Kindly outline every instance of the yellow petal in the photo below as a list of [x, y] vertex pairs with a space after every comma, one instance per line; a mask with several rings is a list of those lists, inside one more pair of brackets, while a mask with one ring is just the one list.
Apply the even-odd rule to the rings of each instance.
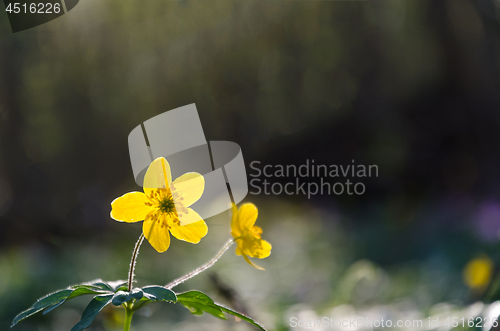
[[243, 254], [243, 256], [246, 262], [252, 266], [253, 267], [259, 270], [265, 270], [264, 268], [252, 262], [248, 257], [248, 256]]
[[[199, 221], [185, 225], [179, 226], [172, 226], [170, 230], [171, 234], [178, 239], [181, 240], [196, 244], [200, 242], [201, 238], [203, 238], [208, 232], [208, 228], [205, 222], [201, 218], [198, 214], [195, 214], [199, 216]], [[190, 209], [190, 214], [195, 212]], [[181, 220], [182, 223], [182, 217]]]
[[170, 236], [167, 227], [163, 225], [166, 224], [165, 215], [160, 215], [164, 219], [159, 222], [156, 219], [148, 217], [143, 224], [143, 232], [146, 238], [153, 247], [156, 250], [161, 253], [166, 251], [169, 247], [170, 243]]
[[152, 162], [148, 168], [146, 172], [143, 184], [144, 191], [148, 194], [149, 193], [146, 189], [150, 190], [159, 188], [164, 189], [169, 188], [172, 181], [170, 166], [166, 159], [162, 157], [159, 157]]
[[231, 233], [233, 237], [233, 238], [237, 238], [241, 237], [242, 234], [241, 231], [238, 221], [238, 211], [237, 207], [233, 202], [231, 209], [232, 214], [231, 221]]
[[257, 219], [258, 215], [258, 210], [256, 206], [254, 204], [250, 203], [244, 203], [240, 208], [238, 212], [237, 221], [236, 223], [239, 225], [239, 229], [242, 233], [243, 232], [250, 229], [255, 223]]
[[253, 245], [252, 245], [250, 249], [244, 251], [250, 257], [262, 259], [268, 257], [271, 253], [272, 245], [268, 242], [264, 240], [259, 240]]
[[146, 205], [146, 203], [150, 203], [150, 201], [144, 193], [140, 192], [131, 192], [117, 198], [111, 203], [112, 209], [110, 216], [115, 220], [123, 222], [130, 222], [128, 223], [136, 222], [144, 220], [149, 213], [155, 209], [151, 206]]
[[243, 247], [242, 243], [244, 243], [240, 240], [238, 240], [236, 241], [237, 245], [235, 253], [238, 257], [239, 256], [243, 255]]
[[204, 178], [200, 173], [191, 172], [183, 175], [176, 179], [172, 184], [172, 192], [175, 197], [176, 195], [176, 203], [180, 203], [183, 207], [188, 207], [200, 199], [204, 191], [205, 186], [205, 182]]
[[181, 211], [177, 211], [178, 219], [181, 226], [185, 226], [196, 222], [203, 221], [202, 217], [195, 211], [193, 209], [189, 208], [185, 208]]
[[236, 205], [237, 204], [231, 203], [231, 209], [233, 220], [236, 215], [237, 215], [238, 209]]

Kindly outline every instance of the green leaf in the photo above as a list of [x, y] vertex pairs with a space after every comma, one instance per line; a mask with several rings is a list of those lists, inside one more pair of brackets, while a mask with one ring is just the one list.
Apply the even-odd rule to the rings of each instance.
[[18, 323], [23, 320], [33, 315], [42, 310], [43, 309], [38, 309], [30, 308], [18, 314], [13, 320], [11, 324], [10, 328], [14, 327]]
[[160, 286], [149, 286], [142, 288], [142, 290], [144, 292], [144, 296], [148, 299], [152, 301], [156, 301], [173, 302], [173, 303], [177, 302], [177, 298], [175, 293], [172, 291], [164, 287]]
[[82, 295], [93, 294], [102, 294], [113, 293], [127, 285], [126, 281], [118, 280], [120, 281], [105, 282], [100, 279], [97, 279], [92, 281], [71, 286], [65, 289], [59, 290], [43, 297], [37, 300], [31, 307], [17, 315], [12, 322], [11, 327], [15, 326], [19, 322], [41, 311], [45, 314], [55, 309], [68, 300]]
[[173, 303], [177, 302], [176, 294], [172, 291], [164, 287], [155, 285], [153, 286], [149, 286], [142, 288], [143, 297], [137, 301], [134, 305], [134, 310], [137, 310], [150, 303], [155, 302], [171, 302]]
[[128, 301], [129, 296], [129, 292], [119, 291], [116, 293], [115, 293], [112, 299], [112, 304], [116, 306], [119, 306]]
[[85, 329], [89, 327], [96, 316], [104, 307], [110, 303], [114, 295], [112, 294], [108, 294], [104, 295], [99, 295], [93, 298], [84, 311], [81, 319], [70, 331], [80, 331]]
[[132, 289], [132, 290], [129, 294], [129, 298], [132, 299], [139, 300], [143, 298], [144, 294], [143, 290], [139, 288], [134, 288], [136, 289]]
[[263, 331], [267, 331], [264, 327], [255, 321], [251, 318], [243, 314], [230, 309], [218, 304], [214, 303], [213, 300], [203, 293], [198, 291], [189, 291], [177, 295], [177, 301], [187, 307], [193, 314], [198, 315], [202, 315], [204, 311], [216, 317], [223, 319], [227, 319], [224, 314], [224, 312], [230, 314], [239, 318], [253, 325]]
[[201, 315], [205, 312], [210, 314], [218, 318], [226, 320], [227, 319], [221, 309], [214, 303], [212, 299], [203, 293], [198, 291], [189, 291], [177, 295], [177, 301], [183, 305], [190, 310], [193, 314], [197, 315]]
[[116, 292], [120, 290], [127, 290], [127, 281], [123, 280], [119, 280], [115, 281], [110, 281], [106, 283], [105, 284], [114, 292]]
[[222, 310], [222, 311], [237, 317], [253, 325], [261, 330], [266, 331], [266, 329], [261, 325], [251, 318], [243, 314], [230, 309], [220, 305], [217, 306]]
[[100, 290], [113, 292], [114, 293], [118, 291], [119, 290], [127, 290], [126, 286], [127, 282], [128, 281], [121, 280], [106, 282], [105, 282], [101, 279], [98, 279], [82, 284], [79, 285], [85, 285], [93, 287]]
[[44, 310], [43, 313], [44, 315], [48, 313], [57, 308], [68, 300], [82, 295], [93, 294], [103, 294], [108, 293], [108, 291], [96, 290], [91, 287], [89, 287], [85, 285], [78, 285], [72, 287], [72, 291], [70, 295], [65, 299], [60, 301], [60, 302], [54, 304]]
[[112, 300], [112, 304], [116, 306], [120, 306], [124, 303], [134, 300], [140, 300], [144, 297], [144, 293], [142, 289], [138, 288], [137, 288], [130, 291], [132, 292], [119, 291], [115, 294]]
[[71, 289], [65, 289], [63, 290], [59, 290], [43, 297], [39, 299], [28, 309], [22, 312], [15, 317], [12, 322], [11, 327], [15, 326], [18, 323], [28, 317], [32, 316], [32, 315], [41, 311], [46, 308], [57, 304], [67, 299], [67, 297], [74, 291]]

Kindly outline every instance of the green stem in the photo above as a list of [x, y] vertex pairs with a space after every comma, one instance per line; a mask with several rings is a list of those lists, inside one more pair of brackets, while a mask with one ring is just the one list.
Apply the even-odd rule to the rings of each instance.
[[133, 313], [134, 315], [134, 311], [131, 309], [127, 307], [125, 309], [125, 318], [124, 327], [124, 331], [130, 331], [130, 329]]
[[133, 284], [136, 261], [139, 251], [139, 249], [144, 239], [144, 235], [142, 232], [141, 235], [138, 240], [135, 246], [132, 257], [130, 265], [129, 273], [128, 278], [128, 292], [132, 291]]
[[185, 275], [181, 277], [176, 279], [165, 286], [167, 289], [171, 289], [188, 280], [189, 279], [194, 277], [214, 265], [220, 258], [238, 238], [234, 239], [229, 239], [226, 243], [218, 253], [209, 261], [196, 269]]

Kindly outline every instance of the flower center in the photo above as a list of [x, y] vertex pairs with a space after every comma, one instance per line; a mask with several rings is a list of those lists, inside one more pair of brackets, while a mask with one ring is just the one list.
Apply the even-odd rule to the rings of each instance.
[[173, 198], [172, 195], [167, 195], [169, 196], [164, 197], [159, 200], [158, 201], [158, 207], [160, 211], [164, 214], [171, 215], [176, 213], [175, 203]]
[[257, 226], [253, 226], [253, 227], [249, 229], [248, 233], [250, 237], [257, 239], [261, 239], [261, 235], [263, 231], [262, 230], [261, 228]]
[[[153, 190], [147, 195], [150, 201], [145, 203], [148, 206], [154, 207], [156, 209], [153, 213], [149, 214], [149, 218], [158, 223], [163, 227], [165, 226], [170, 229], [170, 227], [174, 224], [180, 227], [181, 223], [179, 219], [185, 214], [187, 214], [188, 210], [182, 203], [183, 198], [174, 190], [168, 189], [159, 189]], [[162, 215], [168, 216], [167, 218], [161, 217]]]

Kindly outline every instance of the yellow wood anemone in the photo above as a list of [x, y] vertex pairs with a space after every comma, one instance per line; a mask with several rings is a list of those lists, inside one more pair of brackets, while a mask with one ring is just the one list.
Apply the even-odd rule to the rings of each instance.
[[239, 256], [243, 256], [246, 261], [252, 266], [260, 270], [264, 270], [265, 269], [253, 263], [249, 258], [249, 257], [261, 259], [268, 257], [271, 253], [272, 247], [270, 243], [260, 238], [263, 230], [259, 227], [254, 225], [258, 216], [258, 209], [253, 203], [244, 203], [239, 209], [233, 204], [232, 209], [231, 232], [234, 239], [237, 244], [236, 253]]
[[170, 166], [165, 158], [161, 157], [154, 160], [150, 165], [145, 175], [143, 187], [144, 192], [131, 192], [117, 198], [111, 203], [112, 209], [110, 216], [117, 221], [130, 223], [143, 221], [143, 233], [151, 245], [159, 252], [164, 252], [170, 247], [170, 233], [177, 239], [196, 244], [207, 234], [208, 228], [201, 216], [189, 207], [194, 203], [199, 200], [203, 193], [205, 186], [205, 180], [201, 174], [192, 172], [184, 174], [172, 182]]

